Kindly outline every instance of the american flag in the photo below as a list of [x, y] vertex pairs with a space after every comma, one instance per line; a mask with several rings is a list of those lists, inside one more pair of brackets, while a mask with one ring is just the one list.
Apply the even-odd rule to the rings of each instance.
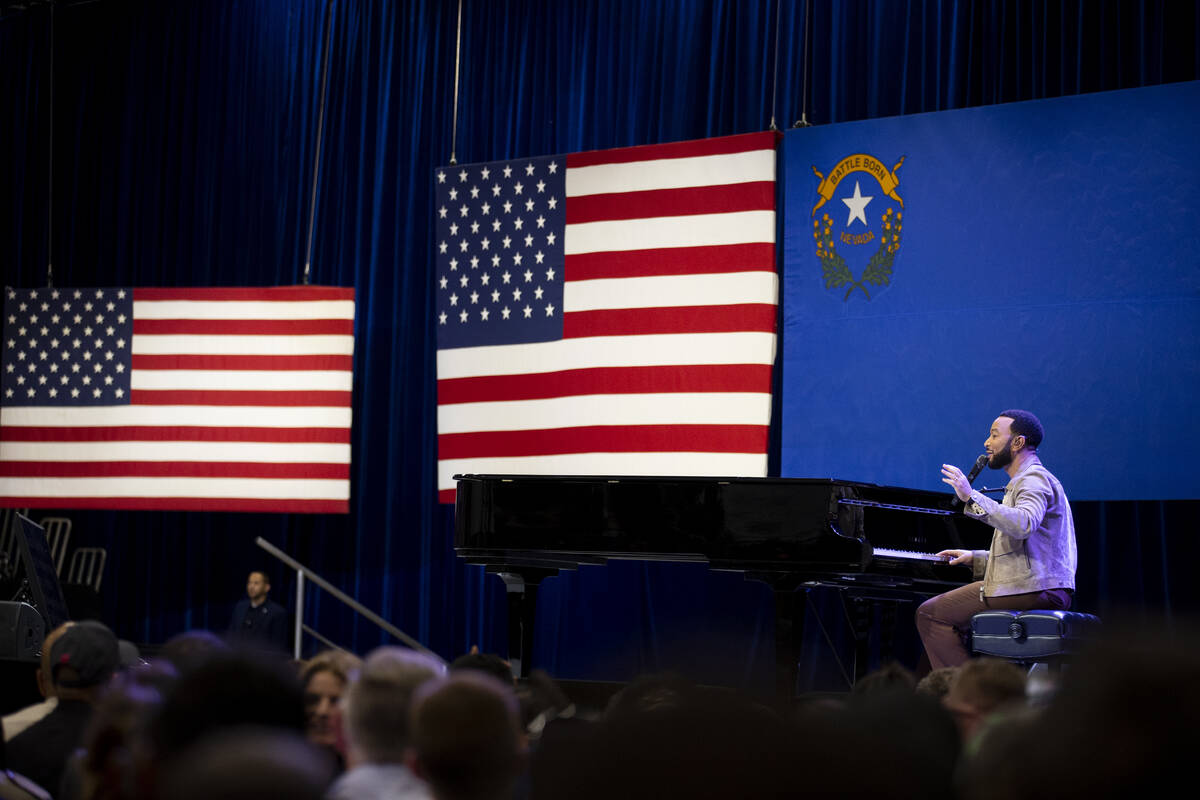
[[353, 288], [306, 287], [157, 289], [153, 288], [5, 289], [0, 394], [0, 506], [20, 507], [152, 509], [348, 513], [354, 306]]
[[775, 356], [778, 282], [775, 265], [775, 133], [760, 134], [440, 168], [435, 171], [439, 500], [453, 502], [456, 473], [762, 476], [766, 474], [772, 364]]

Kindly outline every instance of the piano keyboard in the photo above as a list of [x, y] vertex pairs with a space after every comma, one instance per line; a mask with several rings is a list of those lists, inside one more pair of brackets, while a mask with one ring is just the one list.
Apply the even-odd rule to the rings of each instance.
[[950, 556], [940, 556], [935, 554], [885, 548], [879, 547], [874, 547], [873, 552], [875, 557], [898, 559], [914, 561], [924, 561], [946, 563], [950, 560]]

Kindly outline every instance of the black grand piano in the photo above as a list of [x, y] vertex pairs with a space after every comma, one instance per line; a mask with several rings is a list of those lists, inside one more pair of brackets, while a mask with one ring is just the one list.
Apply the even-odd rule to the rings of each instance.
[[[498, 575], [506, 584], [509, 607], [509, 653], [516, 675], [526, 674], [530, 666], [538, 584], [564, 570], [621, 559], [705, 562], [714, 570], [732, 570], [772, 586], [776, 599], [776, 689], [790, 696], [794, 686], [806, 592], [797, 592], [798, 587], [834, 587], [858, 599], [873, 601], [909, 601], [931, 596], [971, 581], [968, 567], [948, 565], [933, 554], [946, 548], [985, 548], [991, 531], [953, 508], [949, 494], [827, 479], [485, 475], [457, 475], [455, 546], [459, 556]], [[855, 660], [858, 671], [865, 669], [866, 657]]]

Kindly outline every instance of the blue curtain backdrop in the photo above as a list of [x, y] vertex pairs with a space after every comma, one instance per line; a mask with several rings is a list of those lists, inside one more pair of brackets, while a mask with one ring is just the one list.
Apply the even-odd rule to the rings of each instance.
[[[452, 141], [457, 3], [449, 0], [183, 0], [171, 2], [0, 3], [0, 265], [5, 285], [43, 286], [52, 254], [55, 285], [284, 285], [301, 281], [326, 32], [329, 36], [329, 80], [313, 240], [312, 283], [355, 286], [358, 300], [352, 514], [345, 516], [74, 512], [73, 545], [105, 545], [111, 555], [102, 593], [104, 615], [123, 638], [156, 643], [188, 627], [224, 628], [250, 567], [263, 564], [275, 575], [273, 594], [291, 606], [295, 580], [252, 544], [261, 534], [447, 657], [473, 644], [503, 650], [505, 613], [500, 582], [454, 559], [449, 509], [436, 505], [434, 362], [430, 295], [431, 171], [455, 153], [464, 162], [742, 133], [806, 118], [816, 124], [1200, 79], [1200, 16], [1194, 3], [1156, 2], [806, 2], [786, 0], [464, 1], [457, 143]], [[625, 563], [547, 582], [535, 662], [564, 677], [627, 678], [639, 671], [674, 667], [723, 684], [770, 685], [773, 604], [767, 589], [697, 567]], [[1198, 502], [1080, 503], [1080, 604], [1154, 615], [1195, 610], [1195, 601], [1176, 592], [1196, 554], [1188, 526]], [[376, 630], [310, 590], [308, 621], [335, 641], [362, 651], [384, 641]], [[837, 684], [829, 656], [845, 636], [834, 627], [831, 646], [815, 640], [805, 673], [811, 687]], [[899, 654], [915, 659], [911, 636]], [[53, 130], [53, 183], [48, 180]]]

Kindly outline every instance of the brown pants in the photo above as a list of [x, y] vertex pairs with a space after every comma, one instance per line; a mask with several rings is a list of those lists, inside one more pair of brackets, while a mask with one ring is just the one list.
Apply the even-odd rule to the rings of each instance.
[[932, 598], [923, 603], [916, 611], [916, 625], [933, 669], [960, 665], [970, 658], [963, 640], [975, 613], [992, 609], [1028, 610], [1033, 609], [1068, 610], [1071, 604], [1071, 592], [1065, 589], [1054, 589], [1031, 593], [981, 598], [982, 581], [976, 581]]

